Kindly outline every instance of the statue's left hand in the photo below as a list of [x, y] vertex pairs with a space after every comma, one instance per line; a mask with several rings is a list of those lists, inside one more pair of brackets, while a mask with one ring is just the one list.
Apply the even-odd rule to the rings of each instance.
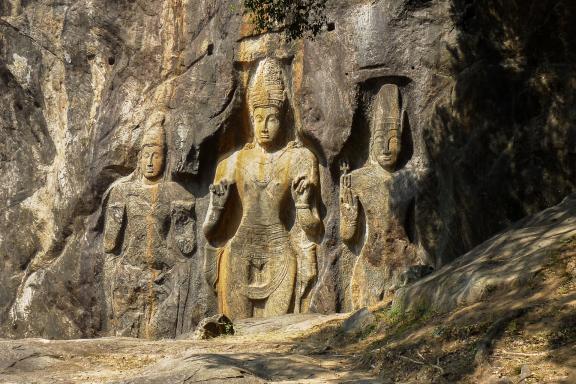
[[196, 233], [194, 215], [194, 208], [195, 204], [194, 201], [188, 201], [180, 200], [178, 201], [173, 201], [171, 205], [172, 232], [177, 245], [184, 256], [190, 256], [194, 251], [196, 247]]
[[312, 196], [312, 189], [313, 185], [309, 180], [308, 176], [302, 175], [293, 180], [292, 185], [292, 194], [296, 205], [304, 206], [310, 204], [310, 200]]

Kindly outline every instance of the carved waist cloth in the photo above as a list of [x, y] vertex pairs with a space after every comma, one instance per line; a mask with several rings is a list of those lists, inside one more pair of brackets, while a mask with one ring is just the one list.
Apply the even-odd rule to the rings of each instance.
[[[264, 225], [247, 225], [245, 224], [240, 226], [231, 245], [231, 251], [236, 260], [248, 268], [240, 268], [248, 273], [252, 270], [264, 281], [257, 281], [245, 284], [243, 288], [244, 294], [251, 299], [264, 299], [268, 297], [276, 290], [286, 277], [292, 253], [289, 241], [288, 233], [282, 224]], [[268, 273], [260, 274], [264, 269]]]

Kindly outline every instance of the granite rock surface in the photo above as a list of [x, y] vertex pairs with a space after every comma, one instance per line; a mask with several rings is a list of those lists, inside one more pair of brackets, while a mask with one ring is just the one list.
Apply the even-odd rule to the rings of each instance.
[[[203, 223], [208, 205], [209, 188], [219, 156], [248, 141], [243, 103], [247, 78], [255, 63], [270, 55], [282, 60], [288, 71], [294, 123], [307, 147], [318, 157], [323, 235], [318, 251], [318, 279], [310, 299], [310, 310], [325, 313], [343, 310], [347, 283], [340, 258], [344, 245], [338, 236], [340, 162], [346, 159], [352, 170], [361, 168], [368, 158], [368, 116], [374, 96], [383, 84], [395, 84], [400, 91], [404, 113], [401, 160], [391, 197], [413, 196], [403, 226], [413, 246], [436, 268], [442, 267], [522, 217], [557, 204], [574, 189], [576, 177], [576, 131], [574, 127], [576, 7], [569, 0], [537, 1], [392, 0], [332, 2], [327, 12], [332, 27], [313, 41], [286, 42], [279, 33], [256, 35], [242, 14], [240, 1], [149, 0], [101, 1], [86, 0], [34, 1], [7, 0], [0, 3], [0, 232], [0, 331], [6, 337], [84, 338], [109, 335], [104, 270], [107, 256], [102, 246], [105, 194], [112, 184], [136, 170], [139, 145], [147, 119], [160, 109], [165, 113], [170, 148], [170, 177], [195, 197], [194, 218]], [[202, 275], [204, 237], [198, 232], [196, 251], [185, 263], [190, 275], [181, 289], [187, 296], [177, 332], [190, 332], [201, 319], [216, 312], [215, 296]]]

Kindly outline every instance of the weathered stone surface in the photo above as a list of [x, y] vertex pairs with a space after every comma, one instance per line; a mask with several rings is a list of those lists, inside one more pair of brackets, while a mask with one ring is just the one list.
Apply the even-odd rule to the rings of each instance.
[[380, 379], [352, 365], [349, 359], [340, 355], [319, 354], [311, 355], [293, 350], [302, 345], [301, 339], [313, 334], [315, 329], [332, 322], [341, 323], [344, 316], [340, 314], [327, 316], [315, 314], [286, 315], [277, 319], [248, 319], [244, 334], [208, 340], [169, 340], [153, 341], [129, 338], [106, 338], [83, 340], [51, 340], [38, 339], [16, 340], [0, 340], [0, 381], [8, 383], [32, 382], [37, 383], [71, 382], [100, 383], [151, 383], [166, 384], [191, 382], [212, 383], [382, 383]]
[[[105, 295], [106, 258], [103, 241], [107, 189], [136, 170], [140, 140], [147, 120], [154, 111], [165, 110], [167, 139], [174, 156], [169, 159], [172, 180], [195, 198], [194, 215], [199, 223], [205, 222], [216, 168], [221, 158], [251, 141], [246, 104], [247, 85], [260, 60], [267, 56], [282, 61], [291, 100], [292, 125], [318, 163], [318, 212], [325, 230], [316, 245], [317, 275], [304, 307], [325, 313], [347, 309], [346, 290], [351, 278], [340, 272], [346, 246], [340, 239], [340, 161], [348, 160], [351, 172], [364, 168], [368, 159], [370, 110], [374, 96], [384, 84], [396, 84], [402, 99], [404, 131], [399, 159], [403, 183], [389, 197], [400, 200], [414, 194], [401, 225], [411, 245], [437, 269], [519, 219], [560, 202], [576, 185], [576, 143], [574, 105], [576, 71], [574, 67], [576, 11], [572, 1], [542, 2], [537, 0], [484, 3], [459, 0], [402, 0], [333, 2], [327, 14], [334, 27], [314, 41], [285, 42], [279, 34], [254, 35], [243, 20], [239, 1], [146, 0], [130, 1], [10, 1], [0, 3], [0, 206], [4, 211], [0, 224], [0, 328], [2, 335], [71, 338], [108, 335], [109, 301]], [[190, 332], [205, 315], [216, 313], [217, 299], [203, 276], [205, 237], [198, 232], [196, 251], [189, 255], [188, 284], [178, 289], [187, 304], [168, 311], [183, 313], [176, 333]]]
[[308, 313], [306, 314], [290, 314], [266, 319], [256, 318], [251, 318], [238, 321], [235, 325], [236, 334], [241, 335], [252, 335], [260, 333], [271, 333], [278, 335], [285, 333], [302, 332], [332, 322], [338, 322], [349, 317], [351, 315], [342, 313], [326, 315]]
[[[369, 156], [365, 166], [348, 173], [349, 166], [346, 160], [341, 164], [340, 195], [340, 237], [345, 244], [339, 264], [341, 279], [346, 279], [343, 291], [345, 309], [357, 309], [380, 302], [386, 294], [400, 286], [402, 277], [412, 268], [425, 265], [426, 257], [411, 242], [404, 226], [410, 205], [414, 202], [418, 181], [415, 175], [409, 176], [400, 170], [399, 157], [402, 145], [402, 128], [410, 129], [408, 124], [402, 124], [403, 116], [399, 90], [395, 84], [385, 84], [378, 90], [370, 107]], [[357, 155], [349, 152], [348, 157]]]
[[[8, 196], [14, 211], [6, 216], [19, 223], [17, 228], [2, 231], [2, 258], [10, 258], [9, 269], [2, 269], [2, 310], [0, 322], [8, 334], [65, 337], [90, 336], [103, 333], [106, 314], [102, 283], [104, 251], [100, 248], [102, 229], [99, 210], [103, 194], [113, 181], [130, 173], [135, 168], [138, 145], [146, 117], [159, 107], [168, 108], [167, 125], [175, 128], [169, 141], [177, 150], [173, 168], [180, 178], [194, 178], [201, 151], [200, 144], [218, 129], [220, 116], [228, 104], [233, 93], [232, 61], [223, 59], [230, 51], [234, 40], [227, 40], [228, 28], [238, 24], [234, 11], [213, 2], [181, 5], [160, 1], [119, 2], [66, 1], [58, 3], [22, 3], [20, 7], [4, 9], [1, 15], [2, 65], [7, 83], [2, 93], [7, 96], [7, 91], [27, 95], [27, 103], [18, 103], [29, 118], [6, 115], [3, 119], [2, 135], [12, 131], [3, 128], [9, 122], [19, 129], [13, 132], [26, 132], [25, 125], [31, 125], [37, 134], [20, 147], [33, 149], [35, 141], [46, 141], [38, 152], [10, 165], [20, 175], [12, 179], [25, 184], [26, 189], [3, 183], [1, 196]], [[186, 289], [195, 305], [186, 314], [185, 324], [193, 325], [202, 318], [209, 307], [208, 290], [202, 291], [200, 267], [192, 269], [191, 287]], [[20, 241], [9, 233], [17, 229], [24, 240]], [[15, 97], [5, 106], [19, 100]], [[2, 107], [4, 114], [12, 110]], [[2, 155], [11, 153], [3, 148]], [[9, 174], [3, 167], [3, 177]]]
[[105, 195], [106, 208], [103, 241], [103, 247], [107, 255], [104, 270], [104, 286], [108, 317], [104, 328], [114, 335], [151, 338], [172, 338], [191, 326], [184, 323], [189, 305], [187, 301], [192, 264], [189, 259], [196, 249], [196, 226], [194, 214], [195, 201], [192, 195], [177, 183], [171, 180], [169, 166], [171, 154], [166, 144], [163, 112], [150, 117], [141, 143], [137, 168], [134, 173], [114, 183]]
[[211, 244], [206, 247], [205, 263], [208, 282], [216, 287], [219, 311], [235, 320], [252, 317], [267, 317], [283, 315], [292, 312], [306, 312], [311, 288], [317, 275], [316, 244], [323, 228], [318, 213], [316, 197], [319, 191], [317, 158], [303, 144], [295, 129], [287, 124], [293, 117], [287, 115], [287, 93], [282, 66], [277, 60], [267, 58], [260, 62], [249, 85], [247, 99], [249, 111], [250, 125], [253, 129], [253, 141], [226, 157], [218, 165], [214, 183], [210, 188], [210, 205], [203, 227], [204, 233]]
[[412, 311], [425, 311], [448, 312], [459, 306], [470, 305], [484, 300], [491, 295], [496, 294], [503, 295], [528, 286], [536, 280], [538, 275], [548, 264], [557, 262], [553, 259], [554, 250], [559, 248], [576, 235], [576, 194], [571, 194], [562, 203], [516, 223], [512, 228], [497, 235], [443, 268], [410, 286], [400, 289], [396, 294], [393, 305], [403, 312]]
[[229, 318], [222, 314], [218, 314], [204, 319], [200, 321], [195, 330], [192, 336], [193, 339], [198, 340], [205, 340], [225, 335], [235, 335], [234, 325]]

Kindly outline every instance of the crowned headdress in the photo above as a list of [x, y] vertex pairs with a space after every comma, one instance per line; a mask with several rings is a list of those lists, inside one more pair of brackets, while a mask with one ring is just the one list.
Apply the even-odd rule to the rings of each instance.
[[148, 119], [141, 143], [141, 148], [148, 146], [155, 146], [164, 147], [166, 141], [165, 137], [165, 133], [163, 125], [165, 117], [163, 113], [156, 112]]
[[390, 131], [395, 130], [398, 137], [400, 134], [401, 124], [400, 95], [398, 87], [393, 84], [384, 84], [374, 99], [372, 110], [371, 129], [371, 143], [377, 136], [384, 135], [388, 135]]
[[273, 106], [281, 109], [286, 99], [285, 88], [282, 71], [280, 64], [277, 60], [266, 58], [260, 62], [253, 77], [248, 89], [248, 103], [251, 111], [259, 107], [268, 107]]

